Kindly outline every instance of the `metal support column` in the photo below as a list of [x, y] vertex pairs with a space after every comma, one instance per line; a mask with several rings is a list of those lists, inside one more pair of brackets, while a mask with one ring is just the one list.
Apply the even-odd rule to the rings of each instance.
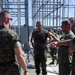
[[[55, 10], [54, 8], [55, 4], [54, 6], [55, 0], [53, 0], [53, 11]], [[53, 13], [53, 27], [55, 23], [54, 22], [55, 18], [54, 20], [54, 12]]]
[[21, 20], [21, 15], [20, 4], [20, 0], [18, 0], [18, 34], [20, 37], [20, 32]]
[[[0, 5], [0, 12], [2, 9], [3, 5]], [[0, 4], [3, 4], [3, 0], [0, 0]]]
[[56, 11], [56, 25], [58, 28], [58, 0], [57, 0]]
[[62, 11], [62, 22], [64, 20], [65, 16], [65, 2], [67, 1], [63, 0], [63, 4]]
[[43, 9], [43, 0], [42, 1], [42, 26], [43, 24], [43, 14], [44, 16]]
[[28, 0], [25, 0], [26, 5], [25, 3], [25, 10], [26, 8], [25, 13], [25, 20], [26, 26], [27, 28], [26, 27], [27, 31], [26, 29], [28, 35], [26, 35], [27, 37], [27, 43], [29, 40], [29, 24], [28, 13]]

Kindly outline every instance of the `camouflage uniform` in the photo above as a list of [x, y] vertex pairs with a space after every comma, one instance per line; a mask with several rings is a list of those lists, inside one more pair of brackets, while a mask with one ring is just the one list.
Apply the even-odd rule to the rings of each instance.
[[17, 64], [14, 62], [16, 62], [15, 57], [14, 46], [17, 41], [19, 41], [19, 38], [15, 32], [8, 28], [6, 28], [2, 26], [0, 26], [0, 75], [20, 75], [19, 72]]
[[[69, 46], [61, 46], [59, 47], [58, 56], [59, 68], [59, 75], [69, 75], [70, 73], [70, 64], [68, 50]], [[64, 41], [62, 40], [73, 39], [74, 37], [74, 35], [72, 31], [69, 32], [69, 33], [62, 36], [60, 40], [61, 40]]]
[[40, 71], [40, 62], [41, 64], [42, 70], [42, 74], [45, 75], [47, 74], [46, 69], [46, 56], [45, 55], [46, 43], [48, 35], [48, 31], [47, 31], [43, 29], [40, 31], [38, 31], [35, 29], [32, 34], [32, 36], [34, 39], [34, 59], [36, 71], [37, 74], [39, 75]]
[[71, 43], [70, 45], [70, 49], [71, 47], [73, 51], [74, 50], [73, 54], [72, 65], [71, 70], [72, 68], [72, 75], [75, 75], [75, 38], [74, 38]]

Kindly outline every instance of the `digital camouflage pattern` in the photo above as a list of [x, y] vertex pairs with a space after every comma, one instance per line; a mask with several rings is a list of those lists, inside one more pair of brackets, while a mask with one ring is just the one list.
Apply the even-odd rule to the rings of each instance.
[[70, 44], [70, 48], [75, 51], [75, 37], [71, 42]]
[[8, 28], [2, 27], [0, 27], [0, 75], [19, 75], [18, 67], [15, 63], [16, 60], [15, 59], [14, 44], [17, 42], [15, 41], [19, 41], [19, 38], [16, 33], [12, 30]]
[[72, 71], [72, 75], [75, 75], [75, 42], [75, 38], [74, 38], [71, 43], [70, 46], [71, 49], [74, 50], [73, 54], [72, 63], [71, 69]]
[[[70, 61], [71, 61], [73, 60], [69, 60], [69, 56], [68, 51], [69, 46], [60, 46], [58, 52], [58, 56], [59, 68], [59, 75], [69, 75], [70, 73]], [[71, 30], [68, 34], [64, 34], [61, 38], [60, 40], [62, 41], [70, 39], [73, 39], [75, 36]]]
[[0, 75], [20, 75], [18, 68], [19, 67], [15, 64], [3, 64], [5, 65], [0, 65]]
[[[43, 29], [41, 31], [37, 31], [37, 29], [35, 29], [32, 34], [32, 36], [34, 39], [34, 52], [36, 53], [40, 53], [40, 54], [45, 52], [45, 50], [42, 50], [46, 48], [47, 39], [48, 35], [49, 32], [47, 30]], [[41, 50], [40, 51], [40, 49], [41, 49]]]
[[[58, 52], [59, 63], [63, 64], [64, 63], [69, 63], [69, 59], [68, 56], [69, 58], [68, 50], [69, 46], [60, 46]], [[62, 35], [63, 36], [59, 39], [62, 41], [70, 39], [73, 39], [75, 36], [71, 30], [68, 34]]]
[[43, 29], [40, 31], [39, 31], [36, 29], [35, 29], [32, 34], [32, 36], [34, 40], [34, 59], [36, 71], [37, 75], [39, 75], [40, 71], [40, 66], [39, 66], [41, 62], [42, 72], [42, 74], [45, 75], [47, 74], [46, 67], [46, 57], [45, 53], [46, 47], [47, 38], [49, 33], [47, 30]]

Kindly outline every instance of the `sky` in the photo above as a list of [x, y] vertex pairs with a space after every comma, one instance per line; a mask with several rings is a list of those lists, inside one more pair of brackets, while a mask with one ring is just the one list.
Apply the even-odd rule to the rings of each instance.
[[[75, 17], [75, 8], [69, 8], [69, 10], [67, 8], [65, 8], [65, 14], [64, 15], [65, 17]], [[29, 0], [29, 25], [31, 25], [32, 24], [32, 8], [31, 7], [32, 7], [32, 0]], [[68, 5], [68, 4], [75, 5], [75, 0], [69, 0], [69, 3], [68, 3], [68, 0], [64, 0], [65, 2]], [[47, 0], [44, 0], [44, 1], [47, 1]], [[51, 20], [51, 21], [54, 22]], [[60, 0], [59, 0], [60, 1]], [[62, 0], [61, 0], [62, 1]], [[68, 7], [69, 7], [69, 6]]]

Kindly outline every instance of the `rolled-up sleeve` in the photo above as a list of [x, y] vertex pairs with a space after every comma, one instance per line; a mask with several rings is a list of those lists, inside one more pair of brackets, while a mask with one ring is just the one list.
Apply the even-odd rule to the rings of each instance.
[[17, 41], [14, 46], [14, 48], [17, 48], [22, 47], [20, 42], [18, 41]]

